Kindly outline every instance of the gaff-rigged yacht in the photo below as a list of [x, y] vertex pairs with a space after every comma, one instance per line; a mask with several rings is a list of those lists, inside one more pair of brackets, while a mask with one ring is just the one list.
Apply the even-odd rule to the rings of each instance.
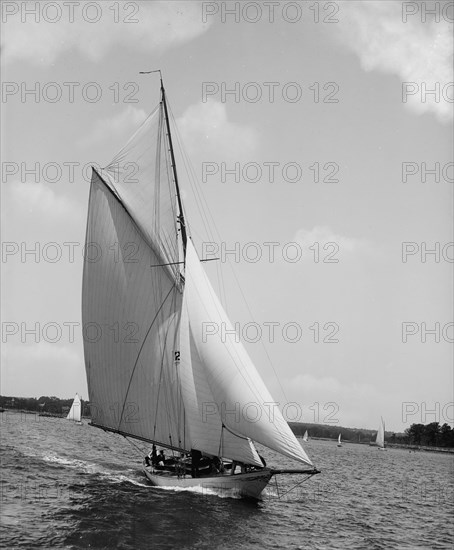
[[[285, 473], [309, 476], [319, 473], [288, 426], [242, 344], [233, 336], [234, 330], [203, 268], [192, 240], [183, 205], [175, 158], [165, 89], [161, 77], [161, 101], [110, 164], [103, 169], [93, 169], [89, 201], [82, 301], [85, 359], [93, 426], [172, 451], [173, 457], [158, 465], [147, 460], [143, 467], [145, 475], [154, 486], [199, 487], [236, 491], [239, 495], [257, 498], [274, 474]], [[303, 465], [298, 469], [276, 469], [265, 467], [253, 442], [259, 443]], [[194, 473], [191, 458], [195, 453], [212, 464]], [[207, 325], [226, 329], [213, 334], [207, 334]]]

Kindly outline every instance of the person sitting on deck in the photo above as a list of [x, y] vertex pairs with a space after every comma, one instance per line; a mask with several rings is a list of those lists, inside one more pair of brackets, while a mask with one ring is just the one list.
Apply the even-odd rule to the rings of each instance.
[[212, 465], [213, 473], [223, 473], [224, 471], [224, 466], [222, 461], [223, 460], [218, 457], [214, 457], [212, 460]]
[[241, 462], [236, 461], [232, 461], [232, 465], [230, 475], [234, 475], [235, 473], [236, 467], [239, 466], [240, 468], [240, 473], [248, 473], [250, 470], [250, 466]]
[[202, 456], [202, 454], [199, 450], [193, 449], [191, 451], [191, 476], [194, 478], [199, 477], [199, 468], [200, 460]]
[[152, 466], [156, 466], [158, 462], [157, 452], [156, 447], [156, 445], [153, 445], [152, 450], [149, 454], [148, 456], [151, 461]]
[[175, 464], [175, 470], [178, 476], [179, 477], [183, 476], [184, 477], [186, 472], [185, 457], [185, 453], [181, 451], [180, 455]]
[[157, 457], [157, 464], [160, 466], [165, 466], [165, 458], [164, 451], [161, 449], [158, 456]]

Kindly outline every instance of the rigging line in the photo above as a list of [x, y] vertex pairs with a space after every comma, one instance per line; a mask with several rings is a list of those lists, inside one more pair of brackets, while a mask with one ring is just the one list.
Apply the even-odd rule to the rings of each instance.
[[[212, 221], [215, 230], [219, 237], [219, 233], [208, 206], [204, 209], [204, 201], [206, 204], [206, 201], [201, 190], [196, 184], [197, 179], [193, 178], [194, 186], [192, 183], [190, 177], [189, 179], [191, 186], [195, 192], [196, 196], [199, 198], [200, 204], [196, 201], [198, 209], [203, 211], [202, 220], [204, 223], [206, 230], [207, 228], [204, 219], [206, 217], [208, 223], [208, 214]], [[288, 401], [282, 386], [270, 357], [262, 341], [261, 343], [263, 348], [264, 348], [267, 359], [271, 366], [285, 400]], [[224, 295], [224, 302], [227, 306], [225, 295], [225, 290], [222, 275], [219, 274], [220, 267], [218, 266], [218, 280], [220, 284], [221, 293]], [[231, 265], [229, 264], [235, 278], [237, 285], [240, 289], [241, 294], [251, 317], [253, 317], [244, 295]], [[180, 142], [178, 128], [176, 126], [176, 133], [178, 142], [182, 153], [186, 153]], [[190, 167], [192, 167], [189, 159], [187, 163]], [[182, 158], [186, 161], [184, 154]], [[232, 358], [237, 365], [237, 363], [233, 357]], [[206, 232], [211, 233], [211, 230]]]
[[[170, 262], [172, 263], [161, 264], [151, 265], [150, 268], [167, 266], [170, 265], [176, 265], [183, 264], [186, 262], [182, 261], [178, 261], [180, 262]], [[199, 260], [201, 262], [206, 262], [211, 261], [220, 260], [220, 258], [211, 258], [207, 259], [203, 259]]]
[[149, 444], [153, 444], [158, 445], [164, 448], [170, 449], [174, 449], [183, 452], [187, 452], [188, 449], [172, 446], [167, 443], [147, 438], [118, 430], [106, 426], [95, 424], [92, 422], [88, 425], [101, 429], [106, 432], [118, 434], [126, 437], [126, 436], [143, 441]]
[[[176, 140], [178, 144], [179, 152], [181, 153], [181, 157], [185, 166], [186, 171], [191, 188], [194, 190], [193, 183], [196, 179], [191, 166], [186, 152], [184, 148], [178, 126], [177, 126], [175, 117], [171, 108], [170, 102], [167, 102], [168, 112], [170, 113], [170, 117], [174, 130], [174, 135], [176, 136]], [[201, 220], [206, 229], [205, 220], [197, 202], [196, 201], [196, 205], [201, 215]]]
[[[154, 431], [153, 436], [155, 436], [156, 430], [156, 421], [158, 413], [159, 407], [159, 403], [161, 392], [163, 373], [164, 375], [164, 363], [165, 359], [167, 338], [171, 327], [171, 323], [169, 322], [166, 329], [161, 355], [161, 362], [160, 367], [158, 387], [158, 391], [156, 401], [156, 407], [155, 418]], [[168, 407], [166, 411], [169, 430], [170, 433], [172, 426], [172, 420]], [[176, 305], [176, 296], [174, 293], [172, 300], [172, 305]], [[174, 315], [177, 313], [175, 311]], [[168, 405], [166, 403], [164, 406]], [[160, 341], [161, 344], [161, 338]]]
[[289, 489], [283, 493], [279, 496], [278, 497], [279, 500], [284, 496], [295, 489], [296, 488], [300, 486], [307, 481], [316, 474], [310, 474], [310, 475], [298, 483], [297, 483]]
[[[115, 187], [107, 182], [101, 174], [97, 170], [96, 168], [92, 167], [93, 172], [95, 173], [99, 181], [102, 185], [101, 187], [107, 190], [110, 194], [118, 203], [120, 207], [124, 210], [133, 226], [145, 243], [151, 250], [155, 254], [158, 259], [162, 259], [162, 250], [156, 246], [156, 243], [151, 242], [148, 235], [146, 234], [130, 211], [128, 206], [124, 203], [122, 198]], [[171, 269], [167, 270], [170, 279], [175, 283], [175, 275]], [[103, 171], [110, 177], [110, 173]], [[88, 223], [88, 217], [87, 219], [87, 225]]]
[[124, 400], [119, 422], [118, 425], [118, 430], [121, 424], [126, 404], [126, 400], [128, 396], [130, 388], [137, 364], [143, 348], [150, 332], [160, 312], [167, 300], [173, 289], [176, 288], [176, 283], [174, 282], [154, 317], [146, 333], [137, 355], [136, 361], [135, 361], [130, 378]]
[[222, 454], [221, 454], [223, 446], [223, 432], [224, 426], [222, 423], [221, 428], [221, 432], [219, 445], [218, 454], [219, 457], [222, 457]]
[[233, 431], [226, 426], [224, 425], [226, 424], [222, 423], [222, 428], [226, 429], [228, 432], [237, 437], [240, 439], [244, 440], [249, 441], [249, 438], [238, 434]]
[[[215, 228], [214, 221], [208, 206], [207, 202], [199, 185], [197, 177], [190, 159], [186, 152], [181, 136], [172, 111], [169, 105], [171, 115], [180, 152], [184, 163], [190, 186], [196, 199], [195, 203], [200, 215], [200, 217], [206, 233], [211, 242], [215, 242], [215, 239], [210, 227], [209, 217], [212, 221]], [[227, 308], [227, 302], [222, 271], [217, 265], [216, 274], [222, 300]], [[220, 240], [219, 233], [218, 235], [218, 240]], [[202, 243], [204, 240], [202, 237]]]
[[180, 228], [182, 240], [183, 251], [184, 257], [186, 254], [187, 235], [185, 223], [185, 215], [180, 194], [177, 172], [176, 163], [173, 146], [171, 132], [168, 110], [165, 91], [161, 75], [161, 100], [164, 110], [168, 142], [170, 150], [172, 170], [177, 197], [179, 213]]
[[[179, 225], [179, 220], [177, 202], [178, 204], [178, 196], [174, 181], [174, 175], [172, 169], [172, 162], [168, 145], [166, 138], [163, 121], [164, 117], [162, 101], [161, 102], [161, 112], [159, 136], [160, 136], [159, 143], [160, 152], [162, 149], [164, 156], [163, 155], [164, 164], [163, 171], [165, 172], [167, 185], [166, 189], [170, 198], [170, 207], [173, 222], [172, 227], [175, 236], [175, 240], [172, 239], [172, 246], [175, 258], [179, 259], [179, 235], [181, 228]], [[179, 275], [180, 271], [175, 268], [174, 273]]]
[[114, 166], [119, 156], [124, 154], [128, 148], [133, 139], [139, 134], [147, 123], [155, 116], [159, 109], [159, 103], [153, 110], [143, 121], [137, 129], [132, 135], [126, 143], [119, 151], [114, 158], [103, 170], [108, 170], [110, 166]]
[[[244, 350], [246, 357], [250, 362], [253, 367], [254, 365], [241, 342], [239, 343], [241, 347], [235, 346], [224, 346], [227, 352], [231, 358], [238, 372], [257, 400], [257, 403], [260, 403], [260, 392], [251, 377], [247, 378], [243, 375], [244, 370], [244, 364], [240, 354], [240, 350]], [[223, 317], [216, 303], [215, 295], [210, 291], [211, 302], [215, 308], [220, 319], [224, 318]], [[203, 307], [206, 313], [208, 313], [206, 308], [203, 303], [201, 295], [196, 289], [200, 301], [201, 307]]]
[[136, 451], [137, 449], [140, 454], [142, 458], [144, 454], [144, 452], [143, 448], [141, 448], [137, 445], [129, 438], [127, 436], [123, 436], [128, 442], [131, 446], [135, 447]]
[[[288, 403], [289, 401], [283, 388], [276, 371], [269, 355], [266, 347], [261, 338], [261, 343], [270, 364], [277, 380], [280, 388], [285, 399]], [[250, 309], [247, 301], [239, 282], [231, 264], [229, 264], [231, 270], [236, 282], [244, 301], [248, 311], [253, 321], [254, 317]]]
[[[188, 165], [191, 170], [193, 181], [189, 178], [190, 183], [192, 188], [199, 200], [196, 204], [202, 216], [202, 220], [209, 237], [214, 241], [214, 239], [209, 228], [209, 222], [208, 218], [210, 218], [215, 232], [219, 240], [222, 242], [215, 222], [202, 191], [199, 187], [197, 180], [194, 174], [194, 170], [190, 161], [186, 154], [181, 142], [178, 128], [175, 123], [177, 140], [182, 153], [183, 153], [183, 159]], [[272, 369], [281, 391], [284, 398], [288, 403], [288, 399], [278, 376], [276, 370], [266, 347], [261, 340], [261, 345], [264, 351], [268, 361]], [[220, 268], [217, 264], [217, 276], [223, 301], [226, 306], [226, 310], [228, 313], [225, 288]], [[253, 319], [254, 318], [240, 285], [232, 265], [229, 261], [229, 265], [249, 313]], [[173, 119], [174, 121], [173, 113], [171, 112]], [[204, 207], [204, 203], [206, 204], [206, 208]]]
[[[186, 445], [186, 413], [181, 376], [180, 374], [182, 362], [181, 351], [181, 323], [183, 307], [183, 298], [178, 313], [178, 320], [176, 324], [176, 328], [174, 338], [174, 349], [178, 350], [179, 354], [178, 364], [174, 360], [175, 374], [178, 386], [177, 387], [177, 408], [178, 412], [177, 421], [178, 423], [177, 430], [180, 437], [182, 430], [183, 434], [183, 440]], [[190, 355], [190, 348], [189, 353]]]

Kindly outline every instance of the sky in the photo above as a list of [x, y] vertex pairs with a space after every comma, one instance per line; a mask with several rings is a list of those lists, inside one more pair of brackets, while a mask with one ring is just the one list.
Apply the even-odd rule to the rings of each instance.
[[191, 161], [210, 221], [211, 232], [204, 225], [190, 180], [178, 155], [180, 182], [192, 236], [200, 257], [220, 257], [204, 266], [261, 375], [287, 419], [375, 429], [383, 415], [388, 430], [402, 431], [414, 423], [453, 422], [452, 208], [453, 158], [452, 2], [349, 1], [333, 2], [109, 2], [88, 2], [2, 2], [1, 47], [2, 113], [2, 329], [1, 394], [20, 396], [56, 395], [67, 399], [77, 392], [87, 399], [81, 324], [81, 295], [83, 256], [91, 165], [106, 166], [160, 99], [158, 75], [139, 75], [139, 71], [161, 69], [178, 134]]

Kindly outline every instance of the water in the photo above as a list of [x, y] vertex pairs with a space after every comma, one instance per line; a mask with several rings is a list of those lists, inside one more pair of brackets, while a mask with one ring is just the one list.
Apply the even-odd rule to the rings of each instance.
[[[179, 491], [150, 487], [140, 470], [141, 454], [120, 436], [105, 433], [86, 424], [79, 426], [65, 420], [5, 412], [0, 417], [2, 436], [2, 471], [1, 548], [110, 549], [173, 549], [177, 548], [262, 549], [418, 549], [453, 549], [454, 503], [453, 455], [395, 450], [384, 452], [363, 445], [345, 444], [341, 449], [333, 442], [311, 440], [305, 448], [322, 473], [284, 495], [299, 479], [295, 477], [279, 476], [277, 489], [272, 481], [260, 503], [204, 491]], [[295, 467], [294, 463], [267, 450], [262, 450], [270, 466]]]

